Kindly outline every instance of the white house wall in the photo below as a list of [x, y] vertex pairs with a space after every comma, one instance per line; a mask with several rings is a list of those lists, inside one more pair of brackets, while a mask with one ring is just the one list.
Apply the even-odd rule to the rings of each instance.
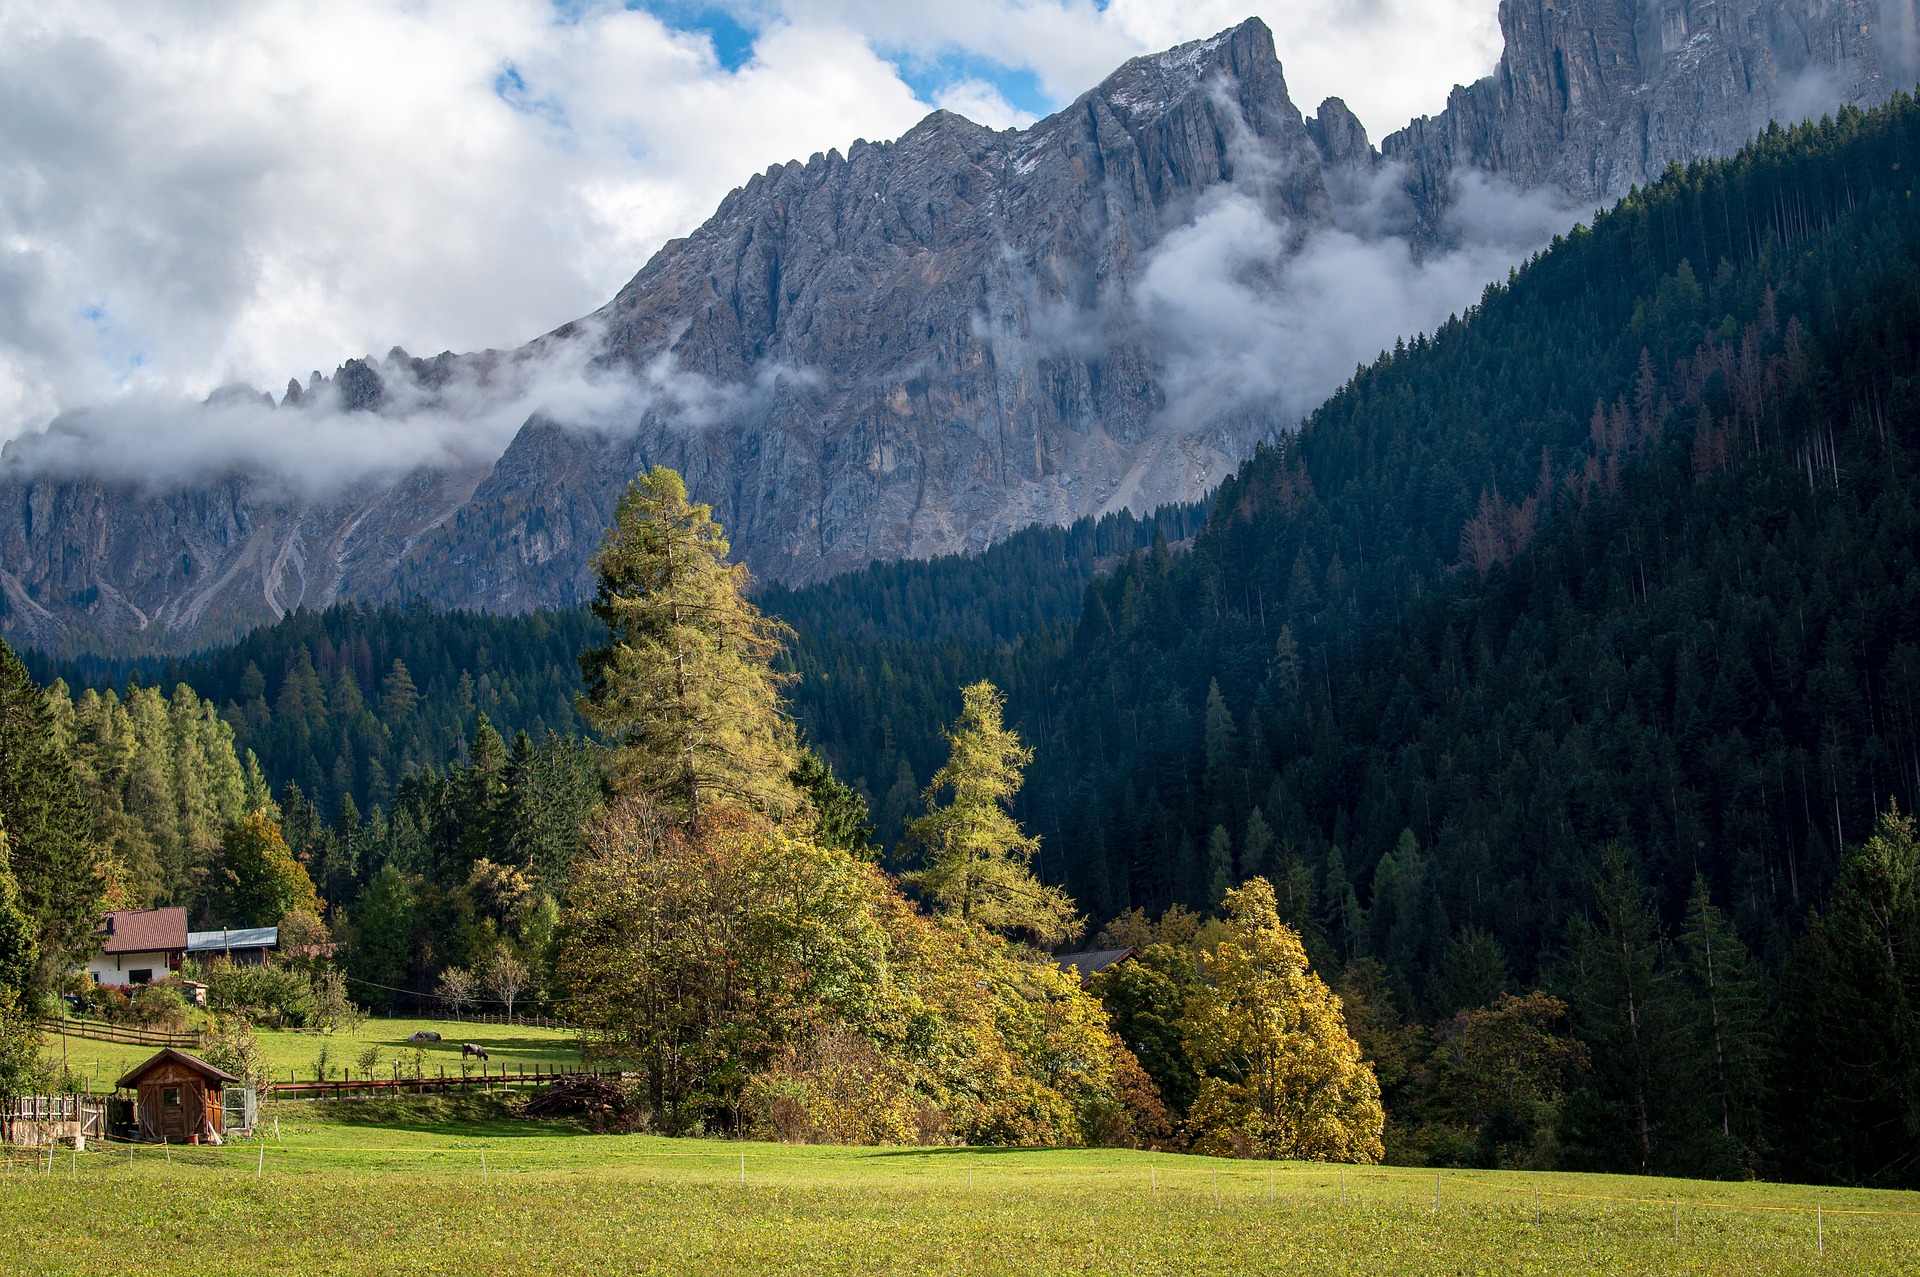
[[171, 974], [170, 962], [171, 952], [163, 950], [120, 954], [98, 954], [90, 959], [87, 970], [97, 983], [105, 985], [129, 986], [131, 972], [143, 969], [151, 970], [156, 982], [165, 979]]

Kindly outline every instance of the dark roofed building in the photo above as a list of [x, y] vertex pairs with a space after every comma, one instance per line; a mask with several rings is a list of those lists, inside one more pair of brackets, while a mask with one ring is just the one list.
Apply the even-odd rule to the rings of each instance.
[[1057, 955], [1054, 960], [1061, 970], [1076, 973], [1084, 985], [1095, 975], [1136, 956], [1136, 951], [1132, 946], [1126, 948]]
[[179, 969], [188, 947], [187, 913], [184, 907], [165, 907], [152, 909], [115, 911], [108, 913], [95, 932], [101, 948], [89, 961], [88, 971], [98, 983], [108, 985], [143, 984], [165, 979]]

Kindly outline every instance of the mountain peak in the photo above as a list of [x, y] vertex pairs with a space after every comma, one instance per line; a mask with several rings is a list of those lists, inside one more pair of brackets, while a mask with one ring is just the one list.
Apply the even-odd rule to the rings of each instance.
[[1272, 31], [1257, 17], [1209, 37], [1129, 60], [1082, 98], [1099, 98], [1134, 119], [1157, 117], [1195, 91], [1217, 81], [1263, 81], [1273, 76], [1284, 98], [1285, 90]]

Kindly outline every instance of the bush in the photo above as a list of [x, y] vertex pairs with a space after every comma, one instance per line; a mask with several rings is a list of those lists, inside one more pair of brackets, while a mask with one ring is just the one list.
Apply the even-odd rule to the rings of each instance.
[[145, 1027], [161, 1030], [177, 1032], [185, 1028], [188, 1018], [187, 1004], [177, 989], [168, 981], [141, 986], [131, 999], [130, 1010], [135, 1022]]
[[250, 1024], [238, 1017], [225, 1017], [218, 1020], [200, 1055], [208, 1063], [242, 1079], [247, 1084], [263, 1091], [271, 1080], [271, 1068]]
[[312, 1022], [315, 1009], [313, 988], [304, 972], [276, 965], [240, 966], [218, 959], [208, 971], [208, 1008], [219, 1015], [232, 1016], [273, 1028], [304, 1027]]
[[782, 1050], [767, 1070], [750, 1080], [744, 1096], [751, 1126], [764, 1137], [787, 1143], [870, 1145], [922, 1145], [955, 1143], [952, 1127], [937, 1107], [911, 1087], [908, 1069], [899, 1057], [885, 1055], [864, 1037], [845, 1028], [818, 1033], [804, 1048]]
[[82, 1013], [97, 1016], [111, 1023], [167, 1031], [180, 1031], [186, 1027], [189, 1017], [188, 1005], [178, 990], [169, 981], [138, 986], [93, 985], [79, 996]]

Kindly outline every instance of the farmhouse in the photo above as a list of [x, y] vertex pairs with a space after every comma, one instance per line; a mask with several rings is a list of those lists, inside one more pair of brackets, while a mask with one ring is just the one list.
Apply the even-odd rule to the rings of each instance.
[[240, 965], [262, 965], [278, 946], [278, 927], [241, 928], [188, 932], [186, 911], [182, 906], [109, 912], [96, 931], [101, 947], [88, 964], [88, 972], [99, 984], [123, 986], [140, 985], [163, 980], [180, 971], [183, 961], [189, 956], [203, 963], [222, 956]]
[[162, 980], [179, 970], [188, 948], [187, 912], [184, 907], [167, 907], [150, 909], [109, 912], [94, 934], [101, 940], [100, 950], [88, 962], [88, 971], [99, 984], [121, 986], [140, 985]]
[[117, 1087], [135, 1091], [135, 1121], [139, 1140], [150, 1142], [221, 1143], [224, 1130], [250, 1125], [251, 1103], [242, 1080], [186, 1052], [169, 1048], [160, 1052], [118, 1080]]

